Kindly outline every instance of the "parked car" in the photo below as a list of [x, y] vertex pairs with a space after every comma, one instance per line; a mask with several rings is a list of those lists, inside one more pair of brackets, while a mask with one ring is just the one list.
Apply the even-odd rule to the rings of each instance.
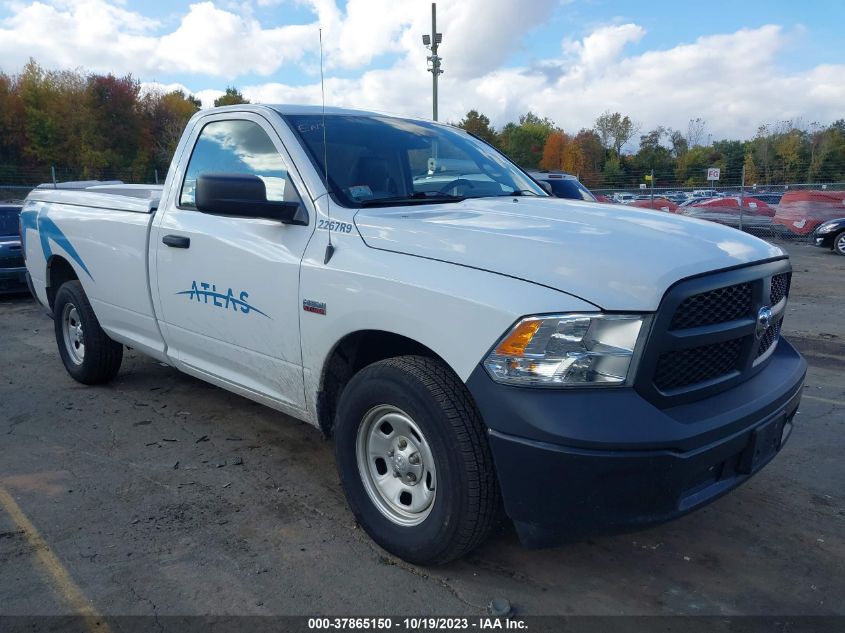
[[712, 198], [719, 197], [719, 193], [714, 189], [701, 189], [692, 191], [692, 198]]
[[845, 217], [824, 222], [816, 228], [814, 238], [814, 244], [820, 247], [829, 248], [838, 254], [845, 256]]
[[552, 193], [556, 197], [561, 198], [581, 200], [591, 202], [597, 202], [596, 197], [573, 175], [563, 172], [541, 171], [533, 171], [528, 173], [533, 179], [541, 183], [548, 183]]
[[624, 192], [614, 193], [612, 199], [616, 202], [622, 204], [626, 204], [633, 201], [635, 199], [635, 195], [630, 193]]
[[667, 199], [678, 205], [687, 200], [689, 196], [688, 197], [686, 193], [678, 191], [671, 192], [666, 192], [661, 196]]
[[26, 272], [21, 245], [19, 227], [20, 205], [0, 205], [0, 294], [23, 292], [27, 291]]
[[761, 193], [747, 192], [746, 195], [749, 195], [770, 205], [775, 205], [779, 204], [783, 196], [783, 193]]
[[[538, 546], [597, 533], [634, 529], [684, 515], [738, 487], [776, 457], [789, 438], [802, 392], [807, 363], [780, 334], [787, 307], [792, 265], [780, 248], [724, 226], [642, 209], [566, 200], [567, 212], [522, 170], [488, 145], [452, 125], [353, 110], [304, 106], [239, 105], [198, 111], [187, 124], [164, 186], [99, 186], [92, 190], [39, 189], [29, 193], [21, 217], [27, 268], [38, 301], [52, 313], [59, 356], [70, 377], [84, 384], [108, 383], [119, 372], [125, 345], [175, 368], [310, 423], [333, 438], [339, 479], [357, 522], [381, 547], [415, 564], [437, 564], [462, 556], [484, 541], [504, 508], [524, 542]], [[468, 160], [453, 181], [417, 188], [418, 177], [438, 170], [438, 156]]]

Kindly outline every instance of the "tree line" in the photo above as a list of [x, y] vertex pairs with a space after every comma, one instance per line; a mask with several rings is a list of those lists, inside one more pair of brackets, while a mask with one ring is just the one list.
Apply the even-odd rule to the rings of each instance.
[[[685, 131], [660, 126], [640, 134], [640, 127], [629, 116], [609, 111], [600, 115], [592, 128], [584, 128], [575, 133], [568, 133], [550, 119], [528, 112], [496, 131], [489, 118], [476, 110], [470, 110], [457, 125], [491, 143], [524, 168], [533, 169], [561, 170], [577, 175], [589, 188], [630, 188], [646, 182], [646, 176], [654, 175], [655, 187], [694, 187], [707, 185], [707, 168], [716, 167], [721, 169], [719, 186], [738, 186], [742, 183], [761, 186], [797, 183], [845, 183], [845, 118], [828, 125], [793, 120], [760, 126], [752, 139], [744, 141], [727, 139], [713, 141], [702, 118], [691, 119]], [[624, 151], [638, 141], [635, 151]]]
[[[18, 75], [9, 75], [0, 71], [0, 184], [33, 184], [50, 180], [53, 166], [58, 170], [58, 180], [81, 179], [118, 179], [152, 183], [158, 173], [164, 179], [172, 157], [187, 121], [202, 105], [197, 98], [178, 90], [170, 92], [141, 91], [140, 82], [130, 75], [120, 77], [75, 71], [49, 71], [30, 61]], [[247, 102], [236, 88], [227, 88], [226, 93], [215, 101], [215, 105], [228, 105]]]
[[[713, 140], [702, 118], [691, 119], [685, 131], [662, 126], [641, 133], [640, 126], [625, 114], [609, 111], [598, 116], [593, 127], [570, 133], [550, 119], [530, 112], [496, 130], [488, 117], [472, 109], [456, 124], [497, 147], [525, 169], [563, 170], [578, 175], [589, 188], [635, 188], [653, 171], [656, 187], [705, 186], [708, 167], [721, 167], [720, 185], [738, 186], [744, 170], [746, 185], [828, 182], [845, 182], [845, 118], [826, 126], [796, 120], [761, 126], [752, 140]], [[58, 179], [121, 179], [147, 183], [165, 175], [186, 122], [202, 106], [196, 97], [181, 91], [163, 92], [141, 91], [140, 82], [130, 75], [121, 77], [76, 71], [47, 71], [31, 60], [18, 75], [0, 74], [0, 184], [31, 184], [51, 179], [51, 167], [57, 167]], [[214, 105], [249, 103], [236, 87], [229, 87]]]

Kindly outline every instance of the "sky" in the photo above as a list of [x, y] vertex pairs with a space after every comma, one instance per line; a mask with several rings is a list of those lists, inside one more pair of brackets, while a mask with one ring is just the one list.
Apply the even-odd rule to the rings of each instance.
[[[437, 6], [444, 74], [440, 78], [440, 119], [457, 123], [470, 108], [486, 114], [498, 128], [529, 110], [549, 118], [569, 133], [590, 126], [607, 110], [629, 115], [644, 132], [660, 125], [686, 131], [689, 119], [702, 118], [712, 139], [753, 137], [759, 126], [789, 120], [826, 124], [845, 117], [845, 0], [619, 1], [595, 0], [440, 0]], [[216, 0], [189, 2], [178, 0], [0, 0], [0, 71], [16, 74], [31, 57], [46, 69], [75, 69], [120, 75], [131, 73], [148, 90], [180, 88], [198, 96], [206, 107], [228, 86], [235, 86], [255, 103], [320, 103], [320, 28], [323, 40], [326, 104], [416, 116], [431, 117], [431, 80], [421, 36], [431, 30], [430, 0]]]

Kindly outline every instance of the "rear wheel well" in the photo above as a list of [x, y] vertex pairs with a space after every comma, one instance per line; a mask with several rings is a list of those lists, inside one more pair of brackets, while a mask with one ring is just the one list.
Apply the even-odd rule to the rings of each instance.
[[320, 429], [326, 437], [332, 436], [335, 415], [340, 397], [349, 380], [359, 371], [370, 364], [389, 358], [407, 355], [425, 356], [442, 360], [435, 352], [426, 346], [410, 338], [390, 332], [375, 330], [365, 330], [349, 334], [339, 341], [332, 351], [323, 368], [319, 389], [317, 395], [317, 412]]
[[60, 287], [68, 281], [78, 280], [78, 276], [68, 261], [60, 256], [54, 255], [49, 260], [47, 264], [46, 283], [46, 291], [50, 308], [52, 311], [54, 304], [56, 295]]

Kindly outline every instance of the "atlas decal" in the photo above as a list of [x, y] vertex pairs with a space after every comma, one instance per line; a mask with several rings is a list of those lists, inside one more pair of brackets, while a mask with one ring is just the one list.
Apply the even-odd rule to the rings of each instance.
[[194, 280], [189, 290], [177, 292], [176, 295], [185, 295], [192, 301], [196, 301], [205, 305], [209, 305], [246, 314], [253, 312], [257, 313], [270, 319], [268, 315], [248, 302], [249, 295], [248, 291], [242, 291], [236, 296], [232, 288], [228, 288], [226, 292], [217, 292], [215, 284]]

